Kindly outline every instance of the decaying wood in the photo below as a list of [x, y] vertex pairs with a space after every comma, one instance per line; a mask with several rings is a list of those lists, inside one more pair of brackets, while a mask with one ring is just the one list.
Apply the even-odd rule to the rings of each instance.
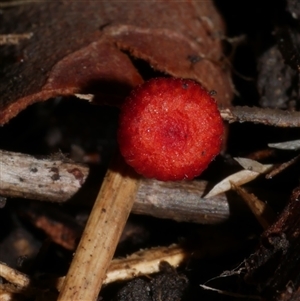
[[19, 153], [13, 153], [0, 150], [0, 169], [1, 173], [0, 190], [0, 196], [18, 197], [50, 201], [61, 202], [70, 199], [81, 187], [84, 183], [87, 177], [89, 169], [85, 166], [81, 164], [70, 162], [58, 158], [38, 159], [31, 156]]
[[278, 218], [277, 221], [262, 234], [260, 244], [256, 252], [249, 257], [246, 261], [247, 274], [246, 275], [246, 280], [251, 283], [256, 285], [262, 296], [268, 300], [288, 301], [299, 300], [300, 294], [300, 262], [299, 258], [300, 250], [300, 222], [299, 218], [300, 204], [300, 187], [294, 190], [290, 201]]
[[110, 264], [120, 237], [134, 202], [139, 182], [139, 176], [118, 156], [107, 172], [87, 223], [61, 290], [58, 301], [67, 300], [96, 300], [104, 280], [108, 268]]
[[4, 263], [0, 262], [0, 277], [2, 277], [8, 281], [9, 282], [17, 286], [24, 288], [30, 285], [31, 285], [31, 283], [30, 279], [27, 275], [16, 270], [8, 266]]
[[300, 127], [300, 112], [284, 111], [284, 110], [264, 108], [253, 107], [239, 106], [234, 106], [236, 107], [220, 108], [220, 111], [222, 118], [230, 123], [235, 122], [247, 122], [258, 123], [271, 126], [282, 127]]
[[163, 182], [150, 179], [142, 179], [138, 190], [132, 212], [136, 214], [140, 214], [151, 215], [160, 218], [167, 218], [182, 222], [190, 222], [206, 224], [215, 224], [227, 220], [230, 214], [230, 209], [229, 200], [225, 193], [220, 194], [208, 199], [204, 198], [210, 183], [202, 180], [173, 182]]
[[[1, 196], [13, 198], [19, 197], [43, 201], [58, 202], [65, 202], [82, 190], [86, 191], [92, 188], [82, 185], [86, 180], [89, 174], [89, 168], [83, 165], [73, 162], [64, 163], [64, 160], [56, 157], [45, 159], [36, 158], [28, 155], [12, 152], [0, 151], [0, 167], [1, 171], [0, 192]], [[230, 212], [228, 200], [226, 194], [220, 194], [208, 199], [202, 198], [210, 183], [202, 180], [195, 181], [163, 182], [151, 179], [146, 179], [142, 178], [138, 191], [135, 197], [135, 201], [132, 212], [136, 214], [150, 215], [155, 217], [171, 219], [178, 221], [213, 224], [224, 221], [229, 217]]]

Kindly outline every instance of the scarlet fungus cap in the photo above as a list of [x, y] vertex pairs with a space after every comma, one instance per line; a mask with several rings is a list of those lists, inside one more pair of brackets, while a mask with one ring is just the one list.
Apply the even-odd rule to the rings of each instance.
[[135, 88], [126, 99], [121, 109], [119, 122], [118, 139], [120, 150], [126, 161], [130, 165], [139, 173], [149, 178], [155, 178], [162, 181], [192, 179], [201, 174], [220, 151], [224, 129], [223, 123], [215, 101], [201, 85], [192, 80], [173, 78], [154, 78]]

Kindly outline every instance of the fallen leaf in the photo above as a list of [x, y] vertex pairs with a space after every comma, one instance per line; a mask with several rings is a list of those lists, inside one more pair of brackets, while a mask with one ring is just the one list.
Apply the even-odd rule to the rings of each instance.
[[202, 83], [207, 89], [217, 91], [216, 99], [222, 104], [229, 104], [232, 97], [232, 88], [229, 71], [225, 67], [222, 61], [222, 39], [224, 35], [224, 25], [212, 1], [191, 1], [184, 3], [165, 1], [156, 2], [138, 1], [123, 2], [107, 1], [103, 2], [90, 0], [82, 1], [69, 0], [67, 1], [48, 1], [4, 8], [0, 22], [1, 34], [15, 34], [32, 33], [30, 39], [19, 39], [17, 45], [6, 45], [1, 47], [2, 63], [0, 82], [0, 124], [4, 124], [30, 104], [61, 95], [94, 94], [104, 102], [120, 101], [128, 94], [132, 87], [142, 82], [143, 78], [133, 64], [132, 58], [138, 58], [147, 61], [154, 69], [173, 76], [191, 78]]

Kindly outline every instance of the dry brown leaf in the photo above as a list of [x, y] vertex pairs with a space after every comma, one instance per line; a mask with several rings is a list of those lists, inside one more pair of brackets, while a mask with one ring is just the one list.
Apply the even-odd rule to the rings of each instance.
[[1, 53], [6, 63], [2, 70], [0, 84], [0, 124], [4, 124], [30, 104], [60, 95], [89, 94], [97, 94], [105, 102], [122, 99], [132, 87], [142, 82], [142, 77], [136, 69], [126, 51], [134, 57], [142, 59], [158, 70], [173, 76], [192, 78], [200, 82], [208, 89], [217, 91], [217, 100], [224, 105], [229, 104], [232, 96], [232, 89], [229, 72], [222, 63], [222, 47], [221, 40], [224, 34], [224, 25], [212, 1], [190, 1], [185, 3], [165, 1], [154, 2], [140, 1], [117, 2], [113, 1], [69, 1], [50, 1], [33, 3], [4, 9], [0, 24], [1, 34], [30, 32], [33, 36], [29, 39], [20, 40], [18, 45], [1, 47]]

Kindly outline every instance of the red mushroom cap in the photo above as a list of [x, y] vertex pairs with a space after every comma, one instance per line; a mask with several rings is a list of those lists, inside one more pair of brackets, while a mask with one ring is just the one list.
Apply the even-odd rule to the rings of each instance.
[[118, 134], [118, 139], [120, 150], [126, 161], [130, 165], [139, 173], [149, 178], [154, 178], [164, 181], [173, 180], [192, 179], [202, 173], [220, 151], [224, 129], [223, 123], [215, 101], [201, 85], [192, 80], [171, 78], [154, 78], [135, 88], [125, 101], [121, 110]]

